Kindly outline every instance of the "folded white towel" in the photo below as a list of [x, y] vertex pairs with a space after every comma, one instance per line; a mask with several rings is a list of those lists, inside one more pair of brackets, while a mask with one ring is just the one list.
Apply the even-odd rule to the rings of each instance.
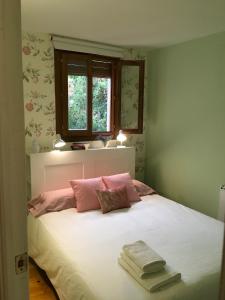
[[132, 259], [123, 252], [120, 253], [122, 259], [135, 271], [137, 276], [141, 278], [144, 278], [146, 274], [148, 274], [158, 272], [163, 270], [164, 269], [164, 265], [160, 263], [159, 265], [159, 263], [151, 265], [150, 272], [147, 273], [145, 272], [139, 267], [136, 264]]
[[144, 242], [140, 240], [141, 241], [137, 241], [132, 244], [124, 245], [123, 248], [124, 253], [145, 273], [148, 273], [155, 272], [155, 268], [159, 268], [165, 265], [166, 261], [160, 256]]
[[135, 271], [124, 261], [122, 257], [119, 257], [118, 260], [119, 264], [136, 280], [139, 284], [147, 290], [151, 292], [154, 292], [165, 286], [169, 284], [177, 281], [181, 279], [181, 274], [173, 271], [167, 266], [164, 271], [163, 271], [156, 273], [149, 274], [145, 274], [146, 277], [142, 279], [138, 276], [137, 275]]

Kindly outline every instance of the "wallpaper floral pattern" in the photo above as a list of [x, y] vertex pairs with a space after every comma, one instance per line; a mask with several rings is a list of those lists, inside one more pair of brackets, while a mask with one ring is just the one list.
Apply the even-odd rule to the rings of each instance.
[[55, 107], [54, 74], [54, 53], [50, 37], [50, 35], [44, 34], [36, 34], [25, 32], [23, 34], [22, 46], [23, 64], [24, 99], [25, 119], [25, 124], [26, 146], [27, 152], [32, 152], [32, 142], [35, 141], [40, 145], [42, 151], [47, 151], [51, 149], [52, 145], [52, 140], [55, 135]]
[[[52, 141], [55, 136], [55, 98], [54, 75], [54, 51], [50, 36], [49, 34], [25, 32], [23, 34], [22, 46], [23, 64], [24, 99], [25, 121], [26, 149], [28, 153], [32, 151], [32, 144], [40, 144], [40, 151], [44, 152], [52, 149]], [[135, 146], [136, 150], [136, 178], [142, 180], [144, 179], [145, 157], [145, 152], [144, 133], [136, 135], [133, 134], [128, 136], [127, 146]], [[146, 53], [143, 51], [131, 49], [127, 50], [124, 59], [146, 59]], [[132, 93], [132, 89], [126, 88], [126, 93]], [[147, 101], [146, 98], [146, 90], [145, 93], [145, 106]], [[145, 123], [144, 125], [144, 131], [145, 133]]]

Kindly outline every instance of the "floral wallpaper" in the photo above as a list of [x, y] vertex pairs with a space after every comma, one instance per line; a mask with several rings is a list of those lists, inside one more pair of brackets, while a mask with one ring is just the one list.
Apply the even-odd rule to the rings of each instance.
[[[39, 33], [23, 32], [22, 48], [23, 66], [24, 99], [25, 121], [26, 149], [28, 153], [33, 151], [34, 144], [40, 146], [40, 152], [50, 151], [52, 148], [52, 141], [55, 136], [55, 98], [54, 75], [54, 51], [50, 36], [49, 34]], [[136, 150], [136, 178], [142, 181], [144, 177], [145, 161], [145, 151], [144, 134], [133, 134], [128, 136], [127, 142], [127, 146], [135, 146]], [[146, 59], [146, 55], [145, 51], [128, 49], [125, 54], [125, 59]], [[126, 87], [126, 95], [132, 94], [128, 84]], [[146, 98], [147, 94], [145, 90], [145, 106], [147, 101]], [[132, 98], [127, 97], [127, 101]], [[135, 107], [132, 113], [135, 113]], [[145, 130], [145, 123], [144, 125], [144, 132]]]
[[25, 117], [26, 152], [32, 152], [32, 142], [36, 141], [40, 145], [41, 151], [47, 151], [51, 149], [52, 145], [52, 140], [55, 135], [55, 106], [54, 73], [54, 53], [50, 37], [50, 35], [44, 34], [36, 34], [25, 32], [23, 34], [22, 46], [23, 64], [24, 101]]

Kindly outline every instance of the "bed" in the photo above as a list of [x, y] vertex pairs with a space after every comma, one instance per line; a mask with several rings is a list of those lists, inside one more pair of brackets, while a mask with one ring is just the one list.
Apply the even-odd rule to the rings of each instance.
[[[79, 299], [90, 300], [167, 300], [174, 299], [185, 300], [218, 299], [219, 284], [223, 234], [223, 223], [158, 195], [142, 196], [142, 201], [135, 203], [128, 209], [122, 209], [105, 214], [98, 210], [79, 213], [73, 208], [46, 214], [38, 218], [28, 215], [28, 230], [29, 254], [41, 268], [45, 270], [61, 300], [75, 300]], [[118, 264], [117, 260], [123, 245], [140, 239], [145, 241], [166, 259], [167, 263], [182, 274], [182, 280], [158, 292], [150, 293], [143, 288]], [[134, 150], [121, 150], [108, 152], [106, 156], [109, 162], [112, 155], [113, 166], [110, 172], [110, 162], [104, 170], [94, 169], [98, 172], [103, 172], [109, 174], [124, 171], [134, 172]], [[31, 177], [34, 172], [37, 179], [37, 167], [40, 173], [48, 166], [59, 165], [61, 170], [65, 168], [65, 156], [72, 155], [69, 159], [74, 163], [74, 154], [63, 154], [60, 159], [46, 159], [45, 155], [38, 155], [39, 164], [31, 163]], [[42, 188], [46, 189], [48, 180], [46, 174], [50, 174], [52, 188], [52, 172], [45, 172], [45, 176], [40, 176], [35, 185], [35, 193]], [[92, 166], [99, 152], [87, 153], [92, 156]], [[83, 164], [82, 158], [76, 157], [76, 163]], [[115, 157], [119, 157], [117, 163], [119, 170], [115, 168]], [[104, 160], [103, 151], [99, 156]], [[37, 156], [32, 157], [34, 161]], [[89, 160], [85, 158], [85, 163]], [[84, 176], [84, 166], [82, 170]]]

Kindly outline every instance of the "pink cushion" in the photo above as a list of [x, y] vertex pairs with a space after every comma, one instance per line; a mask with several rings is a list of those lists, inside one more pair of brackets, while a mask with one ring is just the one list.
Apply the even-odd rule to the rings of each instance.
[[140, 181], [133, 179], [135, 180], [132, 180], [133, 183], [137, 192], [140, 197], [143, 196], [150, 195], [156, 193], [154, 189], [153, 189], [149, 186]]
[[97, 177], [97, 178], [74, 180], [70, 181], [70, 183], [73, 189], [76, 200], [77, 206], [77, 211], [80, 212], [91, 210], [100, 209], [100, 204], [97, 195], [96, 190], [103, 190], [106, 188], [105, 187], [101, 178], [102, 177]]
[[126, 186], [124, 186], [113, 190], [109, 190], [101, 191], [97, 190], [97, 194], [100, 205], [103, 213], [106, 213], [115, 210], [123, 208], [127, 208], [131, 207], [130, 202], [127, 196], [127, 191]]
[[38, 197], [34, 198], [28, 202], [28, 209], [31, 214], [36, 217], [40, 216], [46, 213], [51, 212], [59, 211], [65, 209], [72, 208], [76, 207], [76, 203], [74, 195], [72, 188], [65, 188], [67, 189], [62, 189], [45, 192], [40, 194]]
[[124, 174], [120, 174], [109, 176], [103, 176], [102, 178], [104, 183], [108, 189], [116, 189], [122, 186], [126, 186], [127, 192], [127, 196], [130, 202], [139, 201], [141, 200], [136, 191], [134, 186], [132, 182], [132, 178], [130, 177], [129, 173], [122, 173]]

